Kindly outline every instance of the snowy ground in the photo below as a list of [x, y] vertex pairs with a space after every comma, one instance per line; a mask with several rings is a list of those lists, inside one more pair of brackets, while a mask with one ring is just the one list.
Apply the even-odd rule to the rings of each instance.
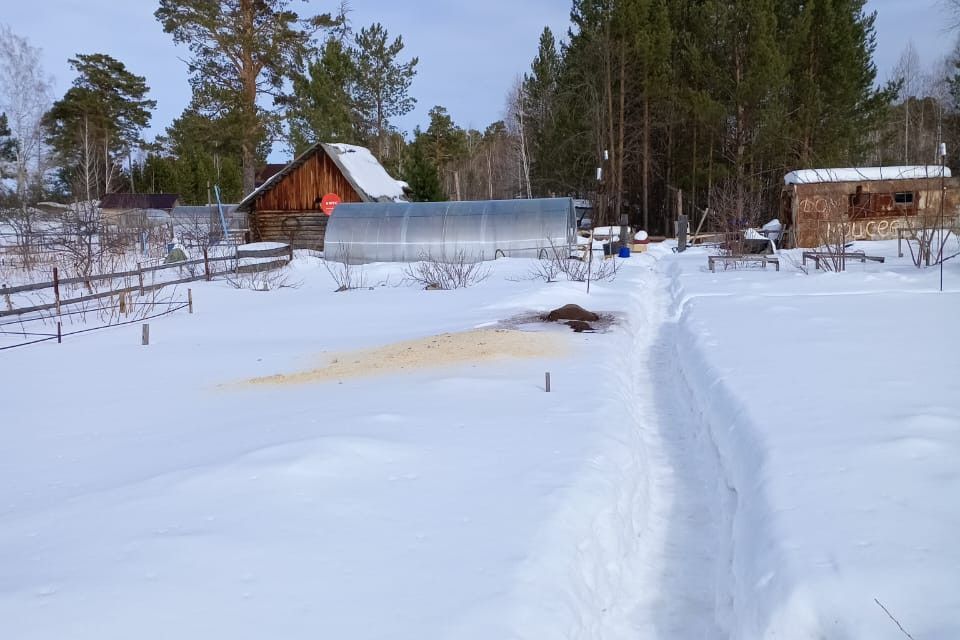
[[[327, 272], [312, 258], [298, 258], [289, 278], [301, 286], [268, 292], [237, 291], [223, 282], [194, 286], [196, 311], [152, 320], [150, 347], [140, 347], [137, 325], [0, 353], [4, 427], [0, 434], [0, 638], [359, 638], [363, 639], [882, 638], [903, 637], [873, 598], [878, 598], [918, 640], [960, 636], [960, 470], [960, 391], [956, 376], [960, 345], [953, 320], [960, 309], [960, 266], [947, 268], [948, 294], [933, 293], [936, 272], [918, 272], [903, 261], [851, 266], [849, 274], [802, 274], [790, 268], [709, 273], [701, 250], [678, 256], [656, 248], [651, 255], [628, 259], [615, 282], [591, 285], [526, 281], [530, 261], [498, 260], [489, 280], [465, 291], [427, 292], [399, 284], [399, 266], [368, 266], [369, 290], [336, 293]], [[245, 379], [309, 370], [353, 350], [478, 328], [569, 302], [619, 314], [619, 323], [607, 333], [575, 334], [551, 327], [560, 346], [552, 352], [420, 368], [297, 385], [243, 385]], [[553, 393], [543, 393], [543, 372], [551, 371]], [[891, 255], [891, 244], [867, 247]]]

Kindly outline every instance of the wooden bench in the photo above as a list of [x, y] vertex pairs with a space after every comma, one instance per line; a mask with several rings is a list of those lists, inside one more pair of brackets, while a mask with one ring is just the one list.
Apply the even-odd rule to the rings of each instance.
[[844, 261], [851, 260], [858, 261], [864, 264], [867, 260], [884, 264], [885, 258], [881, 256], [870, 256], [861, 251], [847, 252], [840, 254], [831, 254], [830, 252], [814, 251], [807, 251], [802, 253], [802, 262], [805, 266], [808, 258], [814, 261], [817, 269], [821, 269], [821, 261], [829, 261], [842, 258]]
[[747, 255], [716, 255], [708, 256], [708, 265], [711, 272], [715, 272], [716, 263], [721, 263], [725, 266], [732, 263], [735, 266], [740, 263], [760, 263], [765, 270], [767, 264], [774, 264], [776, 271], [779, 271], [779, 260], [776, 256], [753, 254]]

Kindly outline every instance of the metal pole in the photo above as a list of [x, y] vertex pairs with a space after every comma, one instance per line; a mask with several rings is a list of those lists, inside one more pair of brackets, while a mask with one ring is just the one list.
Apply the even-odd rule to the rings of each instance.
[[944, 216], [945, 182], [945, 167], [946, 147], [945, 143], [941, 143], [939, 147], [941, 164], [941, 189], [940, 212], [940, 223], [938, 247], [938, 258], [940, 270], [940, 292], [943, 292], [943, 255], [944, 251], [943, 242]]

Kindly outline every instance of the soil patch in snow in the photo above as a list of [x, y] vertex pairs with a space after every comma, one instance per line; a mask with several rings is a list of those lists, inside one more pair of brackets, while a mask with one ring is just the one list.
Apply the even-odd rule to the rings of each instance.
[[531, 358], [563, 356], [566, 350], [565, 342], [559, 335], [543, 332], [528, 332], [504, 329], [480, 329], [457, 333], [447, 333], [424, 338], [394, 343], [380, 347], [336, 354], [327, 365], [316, 369], [284, 374], [277, 374], [248, 380], [243, 384], [258, 385], [286, 385], [324, 382], [450, 365], [481, 362], [505, 358]]
[[599, 320], [600, 316], [598, 314], [591, 312], [576, 304], [568, 304], [551, 311], [543, 318], [547, 321], [569, 320], [573, 321], [590, 322]]

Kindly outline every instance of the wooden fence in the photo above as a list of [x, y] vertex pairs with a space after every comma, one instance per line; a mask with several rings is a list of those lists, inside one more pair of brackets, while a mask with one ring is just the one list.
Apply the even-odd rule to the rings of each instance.
[[[61, 307], [136, 292], [140, 295], [166, 287], [202, 280], [210, 280], [216, 276], [242, 271], [275, 269], [286, 264], [292, 259], [292, 248], [286, 246], [262, 250], [238, 250], [234, 256], [210, 257], [205, 249], [203, 258], [147, 267], [139, 266], [133, 270], [60, 279], [57, 267], [52, 269], [53, 279], [48, 282], [36, 283], [11, 287], [0, 285], [0, 292], [6, 308], [0, 308], [0, 317], [17, 315], [54, 309], [59, 311]], [[26, 307], [14, 308], [10, 296], [15, 294], [39, 291], [53, 289], [54, 302]], [[146, 284], [143, 275], [173, 269], [188, 269], [203, 265], [203, 272], [171, 280]], [[99, 292], [93, 291], [93, 283], [137, 277], [138, 284]], [[83, 283], [89, 294], [78, 297], [65, 299], [61, 297], [61, 287]], [[281, 255], [287, 259], [241, 266], [240, 261], [246, 258], [279, 258]], [[230, 268], [217, 270], [216, 265], [226, 262], [236, 263]]]

